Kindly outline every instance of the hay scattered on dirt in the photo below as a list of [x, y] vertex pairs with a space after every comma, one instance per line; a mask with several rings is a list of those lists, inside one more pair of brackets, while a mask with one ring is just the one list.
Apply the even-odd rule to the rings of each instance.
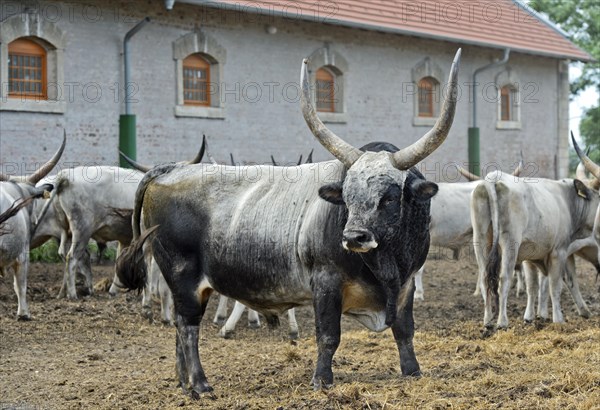
[[[577, 317], [570, 296], [563, 294], [563, 309], [569, 323], [560, 325], [539, 321], [528, 326], [521, 322], [525, 301], [511, 293], [509, 306], [510, 328], [482, 339], [482, 301], [472, 296], [475, 266], [467, 262], [432, 261], [424, 279], [426, 301], [417, 303], [415, 308], [416, 334], [413, 342], [424, 375], [418, 379], [400, 377], [397, 348], [390, 332], [373, 333], [344, 318], [341, 345], [334, 359], [335, 386], [329, 390], [313, 391], [310, 382], [316, 359], [313, 316], [310, 308], [299, 309], [297, 316], [303, 337], [293, 344], [288, 339], [285, 317], [280, 329], [247, 329], [245, 319], [240, 322], [232, 340], [217, 337], [218, 328], [211, 323], [217, 300], [212, 300], [201, 330], [201, 355], [206, 373], [215, 390], [215, 401], [205, 397], [197, 404], [181, 393], [175, 375], [175, 328], [150, 323], [140, 315], [141, 307], [138, 295], [126, 294], [111, 298], [105, 292], [75, 301], [55, 300], [62, 280], [62, 266], [34, 264], [29, 280], [29, 301], [34, 320], [27, 323], [15, 321], [16, 303], [10, 274], [0, 280], [0, 408], [13, 407], [49, 409], [92, 408], [96, 409], [183, 408], [236, 409], [485, 409], [493, 408], [522, 409], [540, 408], [597, 409], [600, 402], [600, 299], [591, 266], [582, 263], [578, 268], [581, 288], [594, 316], [587, 320]], [[95, 279], [103, 283], [112, 279], [112, 268], [95, 266]]]

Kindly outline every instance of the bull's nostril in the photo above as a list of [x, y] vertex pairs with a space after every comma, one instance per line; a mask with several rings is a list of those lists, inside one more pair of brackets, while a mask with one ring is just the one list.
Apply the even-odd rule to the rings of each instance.
[[370, 241], [368, 235], [364, 234], [359, 234], [355, 239], [357, 242], [362, 243]]

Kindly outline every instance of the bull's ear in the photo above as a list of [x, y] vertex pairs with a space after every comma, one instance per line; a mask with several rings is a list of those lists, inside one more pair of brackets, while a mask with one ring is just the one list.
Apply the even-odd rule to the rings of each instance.
[[438, 191], [438, 185], [430, 181], [422, 180], [415, 180], [410, 187], [416, 200], [421, 202], [426, 201], [433, 197]]
[[342, 184], [340, 181], [335, 183], [328, 184], [319, 188], [319, 196], [323, 199], [333, 204], [338, 205], [344, 205], [344, 201], [342, 195]]
[[590, 200], [592, 197], [592, 193], [590, 189], [580, 180], [578, 179], [574, 179], [574, 186], [578, 196], [582, 197], [586, 200]]

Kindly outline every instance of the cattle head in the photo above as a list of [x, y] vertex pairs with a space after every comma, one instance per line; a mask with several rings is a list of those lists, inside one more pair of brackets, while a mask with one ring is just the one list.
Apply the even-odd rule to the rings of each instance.
[[388, 291], [386, 321], [389, 326], [395, 319], [400, 282], [407, 280], [400, 271], [419, 268], [412, 266], [398, 266], [396, 255], [399, 246], [411, 250], [411, 243], [398, 244], [399, 225], [403, 219], [403, 214], [411, 211], [406, 207], [425, 202], [426, 215], [419, 233], [425, 232], [425, 237], [420, 240], [428, 244], [427, 228], [430, 198], [437, 192], [437, 185], [426, 180], [411, 168], [429, 155], [442, 144], [449, 132], [455, 114], [458, 69], [461, 53], [460, 48], [456, 54], [450, 73], [447, 94], [439, 117], [434, 127], [415, 143], [396, 152], [360, 150], [344, 141], [325, 126], [318, 117], [312, 104], [308, 76], [308, 60], [304, 60], [301, 75], [302, 92], [301, 97], [302, 112], [309, 128], [322, 145], [346, 167], [346, 176], [342, 182], [326, 185], [320, 188], [319, 196], [332, 203], [347, 206], [348, 216], [342, 238], [342, 246], [350, 251], [360, 253], [363, 260]]

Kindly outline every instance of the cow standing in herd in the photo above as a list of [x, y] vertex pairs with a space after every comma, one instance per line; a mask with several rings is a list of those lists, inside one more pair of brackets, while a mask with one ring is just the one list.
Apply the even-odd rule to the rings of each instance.
[[[14, 275], [14, 289], [17, 296], [18, 303], [17, 318], [21, 320], [29, 320], [31, 317], [26, 297], [29, 260], [30, 239], [35, 217], [33, 213], [34, 206], [30, 202], [29, 206], [21, 208], [18, 212], [3, 223], [0, 238], [0, 270], [3, 275], [8, 268], [12, 268]], [[0, 173], [0, 213], [3, 213], [20, 201], [26, 200], [31, 197], [38, 197], [45, 191], [50, 191], [53, 187], [49, 184], [45, 184], [39, 187], [34, 186], [56, 166], [64, 150], [66, 143], [66, 133], [61, 146], [50, 160], [29, 177], [10, 177]]]
[[[138, 242], [150, 236], [153, 255], [173, 293], [177, 326], [176, 349], [178, 375], [182, 387], [194, 397], [212, 391], [201, 365], [198, 350], [199, 325], [213, 290], [240, 301], [270, 318], [292, 307], [314, 303], [318, 356], [312, 383], [316, 389], [333, 384], [332, 359], [340, 341], [340, 321], [342, 313], [352, 316], [370, 329], [378, 331], [391, 327], [399, 349], [402, 374], [419, 376], [420, 370], [413, 348], [414, 325], [412, 311], [414, 286], [411, 278], [425, 260], [429, 246], [428, 232], [430, 199], [437, 191], [437, 185], [424, 179], [412, 166], [427, 157], [444, 141], [450, 130], [455, 110], [460, 49], [450, 71], [449, 92], [434, 128], [412, 145], [396, 152], [363, 152], [347, 143], [324, 126], [311, 103], [306, 59], [302, 66], [302, 110], [306, 121], [317, 140], [339, 160], [295, 167], [297, 178], [291, 183], [285, 167], [230, 167], [209, 165], [156, 167], [144, 177], [138, 189], [134, 211], [134, 242], [117, 262], [117, 272], [122, 283], [131, 288], [144, 288], [146, 267], [135, 263], [143, 249]], [[140, 236], [142, 209], [144, 226], [152, 227], [152, 234]]]
[[[484, 325], [491, 329], [494, 325], [494, 308], [497, 308], [497, 328], [508, 327], [507, 301], [510, 284], [510, 275], [517, 264], [526, 261], [534, 265], [549, 277], [550, 295], [553, 307], [553, 322], [564, 322], [560, 304], [560, 297], [563, 275], [566, 269], [567, 252], [570, 244], [591, 234], [598, 203], [598, 193], [590, 189], [580, 180], [566, 179], [559, 181], [543, 179], [530, 180], [516, 177], [499, 172], [492, 172], [473, 191], [471, 210], [475, 253], [479, 269], [480, 284], [485, 305]], [[528, 311], [525, 320], [533, 320]]]

